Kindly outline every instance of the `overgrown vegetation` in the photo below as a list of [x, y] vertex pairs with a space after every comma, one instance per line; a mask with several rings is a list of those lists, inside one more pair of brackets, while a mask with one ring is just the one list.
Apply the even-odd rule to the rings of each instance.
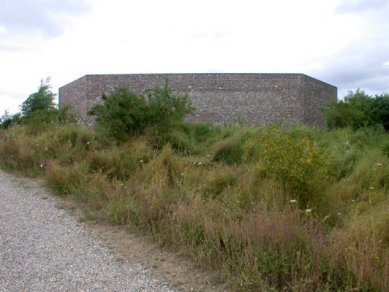
[[[171, 93], [165, 89], [158, 90], [157, 105], [151, 107], [150, 102], [126, 91], [117, 90], [103, 105], [93, 111], [102, 125], [95, 130], [81, 127], [71, 123], [57, 123], [33, 133], [29, 129], [29, 124], [0, 131], [0, 163], [3, 168], [22, 172], [32, 176], [42, 175], [53, 192], [61, 196], [70, 196], [83, 203], [97, 220], [108, 220], [114, 224], [132, 224], [152, 234], [160, 244], [182, 249], [203, 267], [218, 270], [234, 291], [276, 290], [311, 291], [337, 290], [388, 291], [389, 285], [389, 137], [382, 127], [366, 127], [369, 123], [355, 130], [351, 127], [337, 128], [330, 131], [297, 126], [293, 127], [272, 126], [257, 128], [236, 126], [220, 127], [204, 124], [186, 124], [182, 121], [189, 104], [184, 102], [179, 115], [162, 126], [165, 115], [159, 109], [171, 110]], [[129, 120], [122, 106], [142, 119], [153, 114], [162, 116], [153, 122], [143, 121], [138, 130], [134, 123], [137, 119]], [[131, 127], [122, 127], [119, 134], [115, 125], [121, 120], [114, 112], [119, 112]], [[136, 107], [128, 106], [135, 101]], [[118, 138], [115, 143], [110, 137]], [[125, 101], [120, 102], [125, 94]]]
[[30, 129], [34, 133], [48, 128], [56, 124], [72, 123], [76, 119], [70, 114], [68, 106], [60, 109], [57, 108], [54, 102], [55, 95], [52, 91], [49, 83], [50, 79], [48, 77], [46, 80], [42, 80], [37, 92], [33, 93], [25, 100], [21, 106], [21, 112], [10, 116], [6, 111], [0, 119], [0, 129], [7, 129], [13, 126], [24, 125]]
[[152, 128], [156, 130], [158, 135], [166, 134], [173, 130], [177, 126], [181, 125], [186, 115], [193, 111], [188, 99], [186, 96], [174, 96], [169, 88], [166, 86], [163, 88], [156, 88], [147, 91], [145, 95], [131, 92], [126, 88], [121, 88], [115, 89], [111, 95], [102, 97], [102, 103], [93, 107], [88, 114], [96, 116], [97, 126], [108, 135], [118, 141], [122, 141], [132, 134], [142, 134], [146, 128]]
[[326, 110], [327, 124], [330, 129], [335, 128], [350, 127], [355, 130], [364, 127], [369, 127], [378, 125], [383, 126], [386, 131], [389, 132], [389, 94], [377, 95], [373, 97], [358, 89], [356, 92], [351, 92], [345, 97], [344, 101], [333, 102]]

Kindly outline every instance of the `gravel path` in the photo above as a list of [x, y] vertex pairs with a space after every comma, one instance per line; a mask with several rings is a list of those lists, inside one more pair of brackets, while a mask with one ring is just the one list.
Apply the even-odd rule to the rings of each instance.
[[152, 278], [146, 268], [137, 264], [118, 262], [115, 255], [105, 247], [86, 230], [86, 226], [79, 222], [65, 211], [55, 207], [56, 199], [49, 196], [47, 192], [34, 181], [14, 177], [0, 170], [0, 291], [170, 291], [168, 286]]

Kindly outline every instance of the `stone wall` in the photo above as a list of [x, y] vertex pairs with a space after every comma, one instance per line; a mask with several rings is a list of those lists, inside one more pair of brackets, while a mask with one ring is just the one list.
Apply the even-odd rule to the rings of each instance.
[[167, 83], [174, 93], [180, 94], [187, 93], [196, 110], [195, 114], [187, 117], [187, 121], [204, 121], [219, 124], [227, 124], [238, 121], [248, 124], [261, 125], [274, 122], [303, 123], [314, 126], [322, 126], [324, 121], [321, 109], [331, 100], [337, 99], [337, 88], [303, 74], [129, 74], [125, 75], [87, 75], [64, 86], [59, 89], [59, 98], [60, 106], [64, 104], [70, 104], [83, 122], [92, 123], [94, 119], [86, 114], [91, 107], [100, 102], [102, 94], [108, 94], [118, 87], [127, 87], [132, 91], [141, 93], [148, 89], [163, 86]]

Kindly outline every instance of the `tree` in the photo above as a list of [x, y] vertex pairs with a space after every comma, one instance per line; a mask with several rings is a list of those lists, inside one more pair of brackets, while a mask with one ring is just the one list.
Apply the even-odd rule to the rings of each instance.
[[54, 99], [55, 95], [52, 91], [49, 83], [50, 79], [48, 78], [45, 80], [41, 80], [41, 82], [37, 92], [30, 94], [28, 98], [23, 103], [21, 106], [21, 113], [16, 118], [15, 123], [26, 125], [31, 133], [35, 133], [44, 130], [53, 125], [58, 124], [71, 123], [75, 122], [75, 117], [69, 111], [69, 107], [63, 107], [59, 109], [55, 106]]
[[50, 79], [48, 78], [45, 80], [41, 80], [40, 87], [39, 85], [38, 91], [32, 94], [25, 100], [21, 106], [21, 112], [24, 117], [28, 119], [39, 113], [49, 112], [56, 109], [54, 101], [55, 94], [51, 91], [51, 87], [49, 83]]
[[389, 94], [382, 94], [384, 95], [376, 96], [375, 100], [375, 104], [374, 108], [373, 113], [376, 118], [383, 126], [386, 131], [389, 132]]
[[350, 127], [355, 130], [362, 127], [368, 127], [378, 125], [382, 125], [386, 131], [389, 131], [389, 95], [384, 95], [372, 97], [372, 96], [367, 95], [364, 91], [358, 90], [355, 92], [350, 92], [343, 101], [334, 102], [329, 105], [325, 111], [327, 126], [331, 129], [335, 128]]

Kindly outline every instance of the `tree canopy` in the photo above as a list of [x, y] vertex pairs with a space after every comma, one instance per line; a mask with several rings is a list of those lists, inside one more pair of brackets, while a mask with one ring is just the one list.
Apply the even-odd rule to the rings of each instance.
[[376, 95], [374, 97], [367, 94], [362, 90], [358, 90], [354, 92], [350, 92], [343, 100], [331, 103], [325, 111], [327, 126], [331, 129], [335, 128], [350, 127], [355, 130], [364, 127], [381, 125], [387, 131], [389, 131], [389, 94]]
[[48, 78], [45, 80], [41, 80], [41, 82], [37, 92], [33, 93], [25, 100], [21, 106], [21, 112], [23, 116], [27, 118], [32, 116], [38, 112], [47, 112], [56, 109], [54, 101], [55, 95], [51, 90], [51, 87], [49, 83], [50, 80]]

